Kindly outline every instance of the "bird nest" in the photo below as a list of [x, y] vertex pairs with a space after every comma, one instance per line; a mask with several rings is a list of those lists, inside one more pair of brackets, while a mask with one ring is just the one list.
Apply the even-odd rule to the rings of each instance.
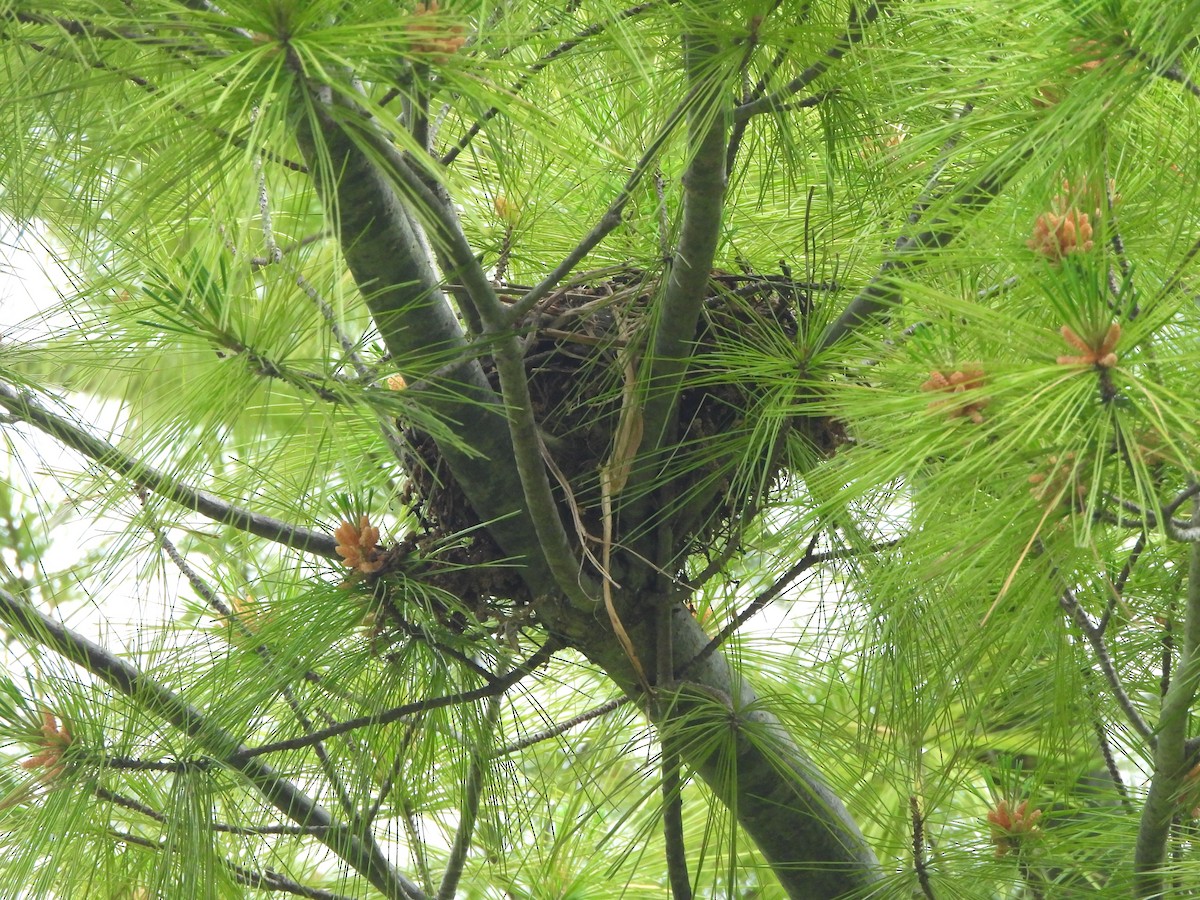
[[[679, 394], [678, 438], [657, 457], [638, 461], [654, 468], [634, 477], [616, 504], [616, 541], [627, 541], [671, 519], [678, 560], [736, 541], [745, 523], [779, 483], [791, 449], [803, 448], [828, 456], [847, 438], [840, 422], [822, 416], [780, 416], [780, 407], [799, 409], [805, 397], [797, 338], [810, 307], [809, 287], [784, 276], [714, 274], [698, 323], [689, 373]], [[602, 535], [600, 468], [611, 457], [627, 381], [643, 353], [660, 278], [631, 270], [603, 282], [559, 291], [522, 320], [524, 359], [534, 414], [542, 435], [564, 526], [586, 542]], [[412, 549], [426, 552], [436, 547], [441, 566], [439, 584], [480, 614], [497, 602], [521, 604], [528, 594], [514, 568], [496, 564], [503, 559], [428, 435], [410, 430], [406, 435], [412, 457], [406, 499], [423, 527], [406, 541]], [[620, 504], [639, 499], [635, 485], [655, 485], [652, 520], [621, 521]], [[781, 405], [781, 374], [794, 376], [794, 395]], [[499, 387], [495, 366], [485, 358], [485, 370], [494, 387]]]

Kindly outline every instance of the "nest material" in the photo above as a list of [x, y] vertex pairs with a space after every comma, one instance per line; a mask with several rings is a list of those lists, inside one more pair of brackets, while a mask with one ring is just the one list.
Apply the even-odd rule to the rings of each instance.
[[[785, 434], [799, 424], [815, 451], [828, 455], [847, 439], [839, 421], [817, 417], [792, 420], [752, 472], [744, 472], [746, 440], [766, 387], [729, 372], [722, 378], [722, 361], [755, 346], [765, 353], [795, 345], [800, 320], [810, 309], [809, 293], [786, 277], [716, 274], [712, 279], [695, 338], [694, 377], [684, 384], [679, 401], [680, 440], [654, 464], [664, 469], [652, 481], [668, 484], [677, 507], [659, 508], [659, 515], [678, 515], [674, 524], [680, 558], [712, 545], [720, 533], [735, 534], [777, 480], [785, 458]], [[610, 456], [621, 408], [627, 353], [640, 353], [647, 329], [643, 326], [659, 283], [645, 274], [633, 270], [601, 284], [561, 291], [523, 321], [526, 372], [535, 415], [552, 460], [571, 488], [571, 498], [556, 484], [564, 526], [576, 531], [571, 504], [591, 536], [601, 535], [599, 468]], [[439, 546], [438, 557], [449, 566], [439, 577], [440, 585], [478, 611], [499, 599], [520, 601], [526, 590], [513, 568], [486, 565], [502, 558], [428, 435], [410, 430], [406, 435], [413, 454], [406, 499], [426, 528], [415, 545]], [[485, 358], [485, 372], [497, 387], [495, 367]], [[454, 533], [467, 535], [449, 547], [443, 541]]]

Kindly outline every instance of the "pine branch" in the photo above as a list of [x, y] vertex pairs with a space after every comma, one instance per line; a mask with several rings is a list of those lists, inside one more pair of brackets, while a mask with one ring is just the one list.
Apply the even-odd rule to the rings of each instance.
[[710, 69], [720, 49], [693, 36], [684, 35], [684, 68], [688, 71], [689, 94], [696, 97], [688, 112], [688, 165], [682, 177], [683, 197], [680, 232], [662, 297], [656, 310], [652, 343], [645, 362], [646, 374], [638, 373], [649, 387], [642, 414], [645, 453], [653, 454], [674, 441], [680, 387], [690, 357], [700, 310], [706, 295], [724, 219], [723, 210], [727, 177], [725, 162], [729, 104], [721, 84], [713, 83]]
[[607, 714], [632, 702], [630, 697], [615, 697], [595, 707], [505, 746], [495, 751], [494, 757], [507, 756], [549, 739], [556, 737], [579, 725]]
[[145, 771], [178, 774], [209, 771], [219, 767], [217, 761], [209, 757], [202, 757], [172, 761], [108, 756], [94, 762], [99, 768], [120, 771]]
[[691, 900], [692, 892], [685, 847], [682, 813], [682, 784], [680, 776], [681, 763], [679, 753], [669, 746], [675, 740], [660, 732], [660, 739], [662, 746], [662, 758], [661, 762], [663, 807], [663, 825], [668, 875], [673, 900]]
[[[662, 2], [672, 5], [679, 0], [648, 0], [619, 12], [610, 19], [595, 23], [581, 30], [571, 37], [561, 42], [553, 49], [525, 68], [522, 74], [507, 90], [508, 95], [515, 97], [537, 74], [557, 59], [575, 48], [588, 39], [600, 34], [613, 24], [632, 18]], [[449, 167], [487, 123], [500, 112], [499, 107], [492, 106], [469, 128], [441, 158], [440, 163]]]
[[[389, 352], [411, 382], [407, 393], [425, 403], [458, 437], [460, 445], [441, 440], [438, 448], [481, 519], [506, 553], [524, 563], [522, 574], [536, 596], [558, 591], [539, 536], [539, 526], [525, 506], [525, 486], [514, 460], [515, 453], [505, 409], [493, 391], [441, 289], [425, 248], [429, 245], [408, 203], [438, 230], [437, 236], [448, 256], [465, 267], [460, 273], [474, 302], [499, 302], [450, 213], [402, 157], [360, 117], [319, 95], [305, 94], [310, 113], [301, 119], [297, 138], [316, 174], [314, 180], [329, 217], [338, 227], [343, 253]], [[438, 371], [441, 389], [423, 390], [416, 385]], [[448, 373], [441, 368], [449, 362], [454, 364]]]
[[1118, 605], [1123, 599], [1125, 587], [1147, 544], [1147, 531], [1142, 531], [1138, 536], [1132, 548], [1115, 581], [1112, 582], [1112, 589], [1109, 593], [1104, 610], [1095, 627], [1099, 634], [1103, 635], [1106, 631], [1110, 620]]
[[1166, 281], [1158, 292], [1159, 297], [1169, 296], [1182, 282], [1184, 274], [1200, 252], [1200, 237], [1198, 237], [1189, 247], [1171, 275]]
[[459, 705], [494, 696], [500, 696], [537, 668], [547, 663], [562, 645], [551, 638], [524, 662], [509, 673], [482, 687], [439, 697], [417, 701], [342, 722], [301, 737], [240, 749], [239, 756], [248, 759], [271, 753], [303, 748], [332, 737], [368, 727], [388, 724], [414, 714], [455, 705]]
[[340, 559], [335, 551], [336, 541], [330, 536], [233, 505], [207, 492], [194, 488], [98, 438], [37, 403], [29, 391], [18, 390], [0, 383], [0, 406], [8, 410], [18, 419], [33, 426], [106, 469], [127, 478], [135, 484], [214, 521], [294, 549], [335, 560]]
[[22, 24], [51, 26], [69, 37], [86, 38], [90, 41], [110, 41], [141, 46], [155, 46], [183, 50], [196, 55], [217, 55], [217, 51], [182, 42], [178, 39], [159, 36], [138, 28], [114, 28], [83, 19], [64, 17], [28, 11], [5, 10], [0, 12], [0, 18], [7, 18]]
[[[164, 93], [156, 84], [140, 75], [98, 59], [85, 60], [74, 54], [67, 54], [33, 41], [22, 41], [23, 45], [38, 53], [69, 63], [80, 64], [92, 69], [114, 75], [138, 88], [150, 96], [159, 97]], [[249, 142], [243, 137], [220, 126], [209, 123], [201, 114], [177, 101], [173, 101], [168, 104], [172, 110], [210, 134], [241, 150], [251, 150]], [[308, 170], [304, 165], [265, 148], [256, 151], [262, 159], [299, 173], [304, 173]], [[0, 30], [0, 38], [12, 38]]]
[[[830, 325], [819, 341], [817, 352], [828, 349], [860, 326], [880, 315], [902, 298], [896, 280], [897, 276], [906, 274], [919, 267], [927, 260], [927, 251], [947, 246], [958, 234], [961, 227], [949, 217], [980, 210], [991, 202], [1015, 174], [1028, 153], [1022, 153], [1012, 158], [1006, 154], [993, 161], [978, 178], [967, 182], [947, 208], [946, 212], [927, 229], [917, 234], [906, 233], [898, 237], [876, 273], [851, 301], [836, 321]], [[920, 222], [924, 210], [918, 205], [909, 216], [909, 226], [915, 226]], [[927, 193], [934, 185], [927, 185]]]
[[[1165, 886], [1163, 869], [1172, 821], [1177, 811], [1177, 800], [1185, 778], [1192, 764], [1188, 754], [1188, 725], [1200, 680], [1200, 542], [1193, 542], [1189, 548], [1189, 562], [1186, 584], [1183, 639], [1178, 670], [1163, 699], [1156, 731], [1157, 742], [1154, 747], [1152, 776], [1141, 816], [1134, 857], [1134, 891], [1137, 898], [1161, 897]], [[1200, 532], [1200, 501], [1191, 522]]]
[[[639, 465], [639, 460], [655, 460], [676, 441], [681, 387], [691, 357], [700, 313], [706, 296], [723, 225], [727, 175], [725, 166], [730, 104], [716, 63], [721, 49], [707, 38], [685, 33], [682, 40], [689, 96], [696, 98], [687, 111], [687, 166], [681, 178], [683, 197], [679, 235], [661, 297], [654, 307], [651, 342], [639, 365], [635, 383], [627, 384], [620, 416], [637, 419], [636, 438], [622, 448], [615, 440], [609, 465], [623, 474], [617, 478], [607, 471], [601, 478], [612, 482], [612, 494], [620, 493], [627, 478], [634, 500], [622, 509], [622, 515], [638, 523], [656, 522], [656, 533], [643, 534], [633, 549], [660, 568], [670, 565], [676, 550], [671, 534], [672, 524], [665, 518], [650, 515], [651, 508], [669, 506], [661, 491], [671, 491], [670, 485], [655, 484], [662, 476], [659, 465]], [[666, 644], [671, 634], [668, 617], [660, 619], [658, 655], [674, 658]], [[635, 580], [627, 577], [626, 589], [642, 589], [656, 576], [650, 568], [642, 567]], [[660, 593], [660, 604], [667, 604], [670, 592]], [[611, 530], [611, 513], [606, 516]]]
[[[596, 603], [580, 572], [580, 566], [568, 537], [551, 490], [548, 473], [542, 460], [541, 444], [519, 343], [510, 326], [510, 310], [501, 304], [490, 281], [449, 208], [393, 148], [376, 138], [372, 143], [391, 176], [434, 229], [435, 241], [470, 295], [473, 309], [482, 320], [484, 337], [489, 341], [499, 377], [511, 452], [526, 521], [531, 523], [539, 554], [528, 561], [533, 564], [545, 562], [558, 590], [584, 609]], [[412, 310], [404, 310], [405, 331], [417, 324]], [[494, 492], [496, 471], [506, 469], [493, 464], [488, 489]], [[462, 484], [478, 510], [479, 504], [470, 484]], [[442, 323], [445, 333], [458, 327]], [[432, 272], [424, 279], [432, 285]], [[477, 444], [480, 436], [470, 435]], [[451, 458], [452, 470], [459, 471]]]
[[852, 1], [848, 17], [847, 28], [824, 54], [822, 59], [814, 63], [780, 90], [739, 106], [733, 110], [733, 121], [739, 122], [760, 114], [778, 111], [787, 104], [789, 98], [804, 90], [814, 81], [826, 73], [833, 64], [841, 60], [851, 48], [865, 37], [865, 26], [876, 21], [884, 3], [872, 1], [860, 15], [858, 3]]
[[[162, 548], [196, 593], [214, 613], [232, 623], [242, 636], [254, 643], [254, 652], [268, 671], [277, 670], [274, 653], [260, 641], [249, 626], [224, 603], [184, 558], [147, 509], [148, 526]], [[322, 743], [316, 743], [312, 748], [327, 781], [337, 797], [344, 813], [353, 820], [355, 813], [354, 806], [341, 776]], [[300, 727], [310, 734], [314, 727], [289, 684], [282, 684], [281, 694]], [[369, 833], [364, 833], [362, 837], [364, 842], [373, 852], [380, 853]], [[148, 499], [144, 490], [139, 489], [139, 495], [145, 507]]]
[[484, 718], [484, 725], [472, 750], [459, 817], [459, 823], [451, 846], [449, 858], [436, 896], [438, 900], [454, 900], [456, 892], [471, 845], [489, 763], [493, 757], [488, 750], [500, 712], [500, 695], [494, 695], [489, 699]]
[[33, 606], [0, 589], [0, 619], [16, 632], [76, 664], [136, 703], [145, 712], [158, 716], [192, 738], [221, 763], [242, 774], [251, 786], [288, 818], [304, 826], [326, 826], [329, 830], [318, 838], [355, 871], [361, 874], [389, 900], [424, 900], [425, 896], [415, 884], [393, 869], [386, 859], [363, 844], [345, 825], [336, 825], [329, 812], [289, 781], [278, 775], [272, 768], [242, 753], [245, 749], [234, 736], [209, 720], [201, 711], [123, 659], [36, 610]]
[[1101, 670], [1115, 699], [1132, 727], [1146, 742], [1149, 747], [1154, 748], [1157, 739], [1154, 732], [1143, 718], [1126, 691], [1116, 670], [1102, 633], [1097, 626], [1093, 624], [1078, 602], [1073, 590], [1069, 588], [1064, 590], [1060, 598], [1060, 605], [1071, 617], [1091, 647]]
[[430, 218], [435, 228], [434, 236], [447, 260], [466, 288], [483, 325], [483, 337], [489, 341], [499, 378], [515, 465], [525, 505], [544, 558], [559, 589], [573, 602], [587, 609], [596, 603], [581, 574], [581, 568], [558, 511], [542, 455], [542, 444], [523, 360], [523, 351], [511, 327], [510, 310], [501, 304], [492, 284], [447, 205], [438, 200], [403, 159], [383, 147], [394, 174]]
[[754, 688], [733, 672], [724, 656], [713, 652], [693, 664], [711, 640], [685, 608], [672, 609], [675, 671], [682, 673], [669, 710], [676, 727], [687, 730], [708, 723], [727, 731], [729, 744], [719, 751], [702, 742], [699, 748], [689, 744], [681, 749], [686, 764], [706, 781], [713, 793], [731, 810], [735, 810], [740, 824], [753, 839], [789, 896], [826, 900], [858, 892], [867, 896], [882, 877], [878, 860], [855, 823], [814, 764], [775, 717], [757, 697]]

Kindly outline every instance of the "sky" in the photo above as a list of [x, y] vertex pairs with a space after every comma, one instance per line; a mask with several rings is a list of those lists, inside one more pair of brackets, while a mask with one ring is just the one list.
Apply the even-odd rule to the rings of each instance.
[[[50, 546], [38, 563], [39, 573], [27, 560], [21, 571], [37, 582], [46, 574], [68, 570], [89, 550], [97, 549], [124, 524], [117, 521], [94, 521], [71, 496], [71, 476], [85, 469], [83, 458], [29, 426], [0, 425], [0, 476], [23, 501], [26, 511], [38, 510], [40, 525], [51, 534]], [[0, 352], [5, 342], [22, 343], [50, 335], [54, 329], [69, 324], [71, 319], [59, 310], [62, 275], [46, 237], [34, 228], [22, 228], [0, 217]], [[93, 640], [129, 644], [150, 615], [160, 620], [165, 611], [168, 592], [178, 593], [178, 572], [153, 584], [133, 566], [108, 574], [103, 595], [93, 594], [94, 587], [80, 581], [75, 601], [60, 609], [64, 622]], [[64, 398], [101, 437], [119, 421], [119, 404], [70, 394]], [[26, 656], [13, 644], [0, 657], [9, 670], [25, 665]], [[13, 565], [16, 559], [11, 549], [0, 548], [5, 561]]]

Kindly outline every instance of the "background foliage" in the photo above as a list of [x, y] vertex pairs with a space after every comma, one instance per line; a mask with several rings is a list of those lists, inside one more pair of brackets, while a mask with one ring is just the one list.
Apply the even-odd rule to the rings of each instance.
[[[11, 232], [40, 234], [59, 265], [61, 295], [21, 323], [6, 314], [0, 382], [8, 461], [0, 492], [0, 618], [6, 623], [9, 673], [0, 685], [5, 897], [1194, 896], [1200, 733], [1199, 368], [1195, 258], [1200, 250], [1199, 3], [1023, 0], [970, 2], [449, 2], [438, 5], [290, 0], [0, 3], [0, 211]], [[452, 472], [480, 471], [502, 499], [532, 512], [495, 518], [480, 508], [483, 487], [466, 487], [477, 529], [436, 528], [419, 435], [434, 442]], [[528, 396], [536, 328], [577, 328], [520, 314], [619, 295], [560, 344], [582, 360], [559, 397]], [[571, 431], [544, 426], [555, 414], [605, 422], [605, 443], [569, 474], [571, 500], [547, 465]], [[689, 692], [688, 640], [717, 639], [738, 677]], [[842, 850], [783, 859], [761, 832], [828, 828]], [[706, 391], [731, 410], [722, 429], [696, 431], [685, 398]], [[600, 510], [605, 466], [632, 464], [614, 519]], [[771, 780], [809, 792], [763, 826]], [[539, 562], [495, 557], [530, 520]], [[453, 328], [429, 323], [443, 288], [456, 304]], [[626, 447], [616, 423], [636, 411], [647, 435]], [[619, 582], [613, 615], [602, 602], [604, 568]]]

